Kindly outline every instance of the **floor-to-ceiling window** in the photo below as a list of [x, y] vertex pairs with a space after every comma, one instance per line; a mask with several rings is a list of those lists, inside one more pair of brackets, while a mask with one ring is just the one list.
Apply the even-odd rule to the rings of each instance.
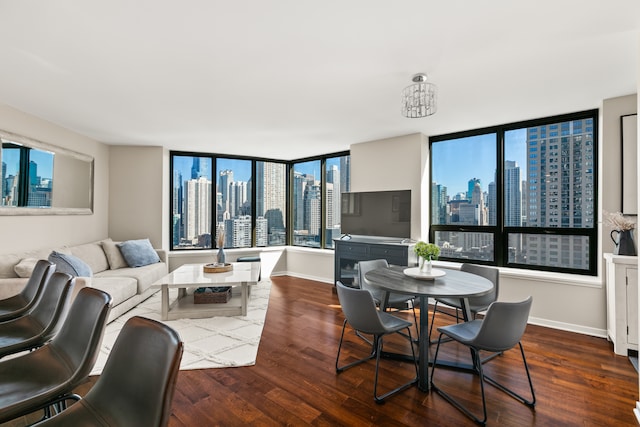
[[290, 244], [317, 248], [332, 247], [332, 238], [340, 233], [340, 194], [349, 189], [349, 153], [320, 156], [299, 162], [227, 156], [212, 154], [171, 152], [171, 232], [172, 250], [191, 249], [211, 249], [217, 247], [218, 237], [222, 236], [226, 248], [263, 247]]
[[322, 199], [321, 186], [321, 160], [311, 160], [293, 164], [292, 204], [293, 244], [298, 246], [317, 247], [321, 247], [321, 203]]
[[441, 248], [441, 258], [470, 261], [522, 268], [596, 275], [597, 230], [596, 226], [597, 138], [597, 111], [594, 110], [430, 138], [431, 158], [431, 221], [430, 236]]

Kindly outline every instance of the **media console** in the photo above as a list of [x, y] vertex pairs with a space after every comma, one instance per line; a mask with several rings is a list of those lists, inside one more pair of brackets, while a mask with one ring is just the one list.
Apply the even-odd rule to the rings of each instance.
[[334, 283], [339, 280], [344, 284], [348, 286], [358, 286], [358, 261], [377, 259], [386, 259], [390, 265], [409, 266], [413, 266], [417, 265], [417, 258], [413, 249], [415, 243], [407, 243], [402, 239], [398, 239], [367, 237], [354, 237], [347, 240], [334, 239]]

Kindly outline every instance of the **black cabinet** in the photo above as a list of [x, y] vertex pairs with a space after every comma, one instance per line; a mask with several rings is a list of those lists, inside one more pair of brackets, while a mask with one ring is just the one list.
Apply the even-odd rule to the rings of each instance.
[[366, 238], [365, 237], [359, 238], [355, 237], [349, 240], [334, 239], [334, 283], [339, 280], [345, 285], [358, 286], [358, 261], [377, 259], [386, 259], [390, 265], [409, 266], [415, 266], [417, 263], [417, 258], [413, 249], [414, 243], [402, 243], [400, 240], [396, 241], [386, 239]]

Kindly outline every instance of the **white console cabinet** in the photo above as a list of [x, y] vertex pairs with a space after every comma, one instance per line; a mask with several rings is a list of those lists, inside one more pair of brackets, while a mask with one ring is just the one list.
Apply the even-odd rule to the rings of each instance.
[[606, 284], [607, 306], [607, 330], [608, 338], [612, 341], [615, 353], [626, 356], [629, 350], [638, 350], [638, 258], [634, 256], [624, 256], [607, 253], [603, 255], [606, 261]]

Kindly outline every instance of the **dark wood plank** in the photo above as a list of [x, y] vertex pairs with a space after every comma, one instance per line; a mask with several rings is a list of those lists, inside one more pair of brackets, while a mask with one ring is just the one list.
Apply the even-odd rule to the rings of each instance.
[[[343, 319], [336, 295], [330, 285], [291, 277], [274, 277], [267, 316], [255, 366], [235, 368], [183, 371], [179, 374], [170, 426], [239, 426], [254, 425], [373, 426], [474, 425], [466, 417], [435, 393], [424, 393], [413, 387], [379, 405], [372, 398], [374, 367], [373, 361], [336, 375], [335, 357]], [[490, 425], [511, 426], [637, 426], [632, 410], [638, 397], [638, 376], [628, 359], [614, 354], [610, 343], [604, 339], [530, 325], [522, 338], [538, 401], [533, 411], [490, 385], [486, 387]], [[527, 392], [527, 384], [518, 349], [514, 349], [486, 364], [485, 371], [523, 392]], [[480, 410], [479, 385], [477, 377], [441, 368], [436, 374], [437, 382]], [[411, 375], [410, 364], [384, 359], [381, 364], [380, 387], [391, 387]], [[359, 357], [369, 351], [364, 342], [349, 332], [344, 349], [344, 357]], [[469, 360], [469, 350], [449, 342], [442, 349], [443, 357]], [[409, 351], [407, 340], [395, 338], [385, 341], [386, 350]], [[437, 315], [436, 325], [452, 322], [448, 316]], [[95, 381], [93, 377], [79, 392], [83, 395]], [[410, 312], [398, 314], [412, 320]]]

